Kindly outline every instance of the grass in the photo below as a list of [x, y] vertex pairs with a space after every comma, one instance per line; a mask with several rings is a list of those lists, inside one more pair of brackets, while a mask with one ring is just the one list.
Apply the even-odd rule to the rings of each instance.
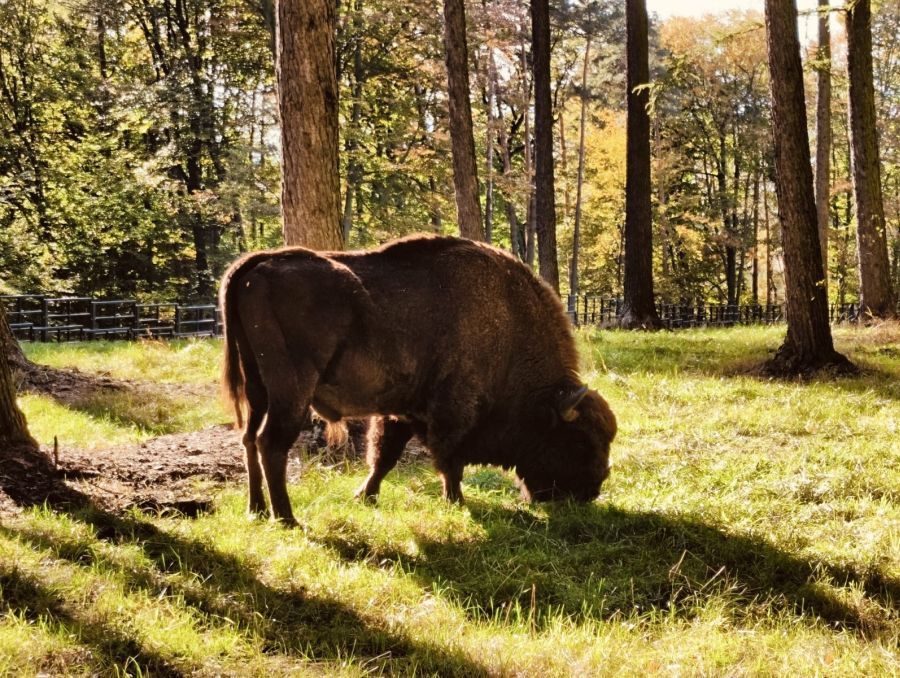
[[[0, 675], [136, 675], [691, 675], [900, 676], [900, 444], [900, 327], [837, 330], [837, 345], [865, 369], [859, 377], [823, 382], [778, 382], [746, 376], [746, 369], [778, 346], [783, 328], [757, 328], [660, 333], [586, 332], [579, 335], [585, 378], [608, 398], [620, 422], [612, 474], [596, 504], [535, 506], [521, 503], [509, 476], [494, 469], [467, 468], [465, 508], [444, 505], [436, 475], [424, 464], [405, 465], [387, 479], [377, 508], [350, 500], [365, 471], [357, 461], [333, 467], [314, 463], [290, 492], [301, 528], [289, 531], [266, 524], [247, 524], [244, 488], [224, 488], [212, 513], [191, 519], [135, 513], [117, 517], [90, 511], [67, 515], [35, 510], [0, 527]], [[147, 382], [164, 373], [175, 383], [209, 384], [215, 378], [218, 344], [39, 347], [41, 361], [103, 370]], [[110, 434], [85, 429], [84, 440]]]
[[20, 397], [20, 404], [27, 417], [32, 434], [42, 444], [51, 446], [55, 436], [64, 445], [89, 449], [141, 442], [153, 436], [190, 431], [209, 425], [228, 421], [230, 416], [217, 396], [216, 385], [221, 357], [221, 342], [213, 340], [181, 340], [177, 341], [99, 342], [71, 344], [29, 343], [24, 344], [26, 354], [32, 361], [58, 368], [76, 368], [84, 372], [142, 383], [151, 382], [148, 388], [117, 390], [100, 390], [62, 402], [49, 396], [30, 394]]

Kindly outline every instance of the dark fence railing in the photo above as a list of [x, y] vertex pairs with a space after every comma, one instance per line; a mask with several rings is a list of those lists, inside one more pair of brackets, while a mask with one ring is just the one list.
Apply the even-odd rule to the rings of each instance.
[[[53, 297], [31, 294], [27, 295], [0, 295], [0, 302], [5, 305], [10, 328], [19, 340], [59, 342], [98, 339], [119, 339], [215, 336], [221, 334], [222, 324], [217, 306], [213, 304], [143, 303], [127, 299], [98, 300], [88, 297]], [[699, 327], [728, 327], [736, 325], [771, 324], [784, 321], [783, 307], [779, 305], [666, 304], [658, 302], [657, 310], [665, 326], [672, 329]], [[621, 299], [585, 295], [571, 296], [567, 300], [569, 317], [575, 325], [614, 326], [621, 314], [624, 305]], [[830, 306], [831, 322], [855, 321], [859, 319], [859, 306], [855, 303]]]
[[128, 299], [98, 300], [88, 297], [54, 297], [33, 295], [0, 295], [0, 302], [5, 304], [9, 324], [14, 334], [19, 340], [38, 341], [69, 341], [99, 339], [123, 339], [173, 337], [211, 336], [220, 334], [222, 326], [217, 307], [212, 304], [142, 303]]
[[[784, 307], [780, 304], [770, 305], [680, 304], [661, 303], [657, 304], [657, 311], [665, 326], [671, 329], [698, 327], [728, 327], [738, 325], [771, 324], [784, 322]], [[568, 295], [567, 304], [569, 318], [577, 326], [586, 325], [615, 326], [623, 311], [623, 300], [616, 298], [608, 298], [586, 295]], [[831, 322], [856, 322], [859, 318], [859, 304], [832, 304], [829, 309]]]

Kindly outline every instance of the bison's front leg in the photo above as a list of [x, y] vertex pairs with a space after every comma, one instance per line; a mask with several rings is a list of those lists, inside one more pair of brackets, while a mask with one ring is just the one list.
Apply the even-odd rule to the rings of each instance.
[[357, 491], [355, 496], [370, 501], [374, 501], [380, 490], [381, 482], [388, 472], [394, 468], [414, 432], [412, 423], [391, 417], [372, 418], [369, 427], [367, 446], [367, 460], [370, 470], [370, 474], [365, 482]]
[[463, 502], [463, 495], [461, 489], [461, 482], [463, 474], [463, 464], [455, 461], [453, 461], [443, 464], [438, 464], [438, 470], [442, 480], [442, 495], [448, 502], [462, 504]]

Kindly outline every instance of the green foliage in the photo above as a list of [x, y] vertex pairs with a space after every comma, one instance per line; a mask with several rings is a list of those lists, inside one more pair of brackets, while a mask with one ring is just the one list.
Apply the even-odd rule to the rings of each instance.
[[[366, 472], [357, 460], [336, 466], [309, 458], [289, 491], [302, 528], [294, 530], [246, 522], [244, 488], [228, 488], [217, 497], [215, 512], [192, 519], [172, 515], [29, 512], [0, 526], [0, 674], [134, 675], [207, 674], [270, 675], [665, 675], [685, 673], [817, 676], [890, 675], [898, 670], [900, 563], [897, 541], [900, 507], [896, 430], [900, 419], [900, 334], [894, 325], [863, 330], [837, 329], [837, 347], [865, 369], [858, 377], [816, 382], [762, 380], [745, 374], [780, 342], [780, 328], [687, 331], [665, 334], [587, 331], [579, 334], [584, 377], [608, 398], [621, 426], [612, 454], [614, 465], [599, 502], [589, 505], [531, 505], [521, 502], [509, 475], [494, 468], [469, 468], [464, 479], [465, 507], [444, 504], [434, 470], [420, 460], [403, 465], [387, 479], [377, 508], [349, 499]], [[122, 344], [40, 347], [40, 357], [96, 370], [121, 355], [126, 375], [139, 368], [138, 351], [148, 351], [147, 370], [168, 362], [184, 366], [191, 379], [210, 380], [195, 358], [220, 347], [199, 342], [162, 350], [154, 344], [125, 349]]]
[[[167, 300], [212, 300], [216, 279], [237, 253], [281, 244], [279, 211], [280, 149], [274, 89], [272, 0], [109, 0], [9, 0], [0, 5], [0, 272], [2, 289]], [[658, 295], [665, 301], [775, 301], [781, 297], [780, 233], [772, 172], [763, 30], [760, 14], [730, 13], [699, 19], [674, 18], [651, 22], [654, 202], [654, 270]], [[343, 220], [350, 247], [365, 247], [416, 231], [456, 233], [440, 15], [409, 1], [357, 0], [339, 3], [337, 44]], [[556, 131], [556, 180], [560, 262], [564, 268], [572, 254], [581, 99], [588, 100], [588, 158], [582, 231], [581, 290], [612, 296], [621, 294], [620, 271], [623, 149], [617, 123], [624, 112], [624, 23], [621, 4], [604, 0], [560, 3], [553, 12], [553, 104], [561, 125]], [[531, 189], [524, 156], [530, 147], [530, 45], [528, 5], [512, 0], [468, 4], [471, 90], [481, 195], [491, 179], [493, 242], [510, 250], [513, 230], [523, 234], [514, 250], [525, 259]], [[881, 2], [873, 15], [875, 79], [892, 274], [900, 286], [900, 135], [897, 128], [898, 62], [894, 45], [900, 15], [896, 3]], [[839, 59], [834, 64], [834, 168], [829, 282], [831, 298], [846, 303], [856, 298], [855, 241], [846, 139], [845, 84]], [[580, 84], [587, 35], [592, 45], [587, 88]], [[486, 164], [488, 141], [494, 150], [491, 168]]]

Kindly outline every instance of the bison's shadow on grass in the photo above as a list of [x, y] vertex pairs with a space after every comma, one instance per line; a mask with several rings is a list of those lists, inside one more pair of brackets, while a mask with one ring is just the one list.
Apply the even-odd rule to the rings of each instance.
[[[52, 631], [61, 635], [78, 637], [84, 645], [90, 649], [95, 656], [104, 657], [112, 664], [127, 672], [139, 668], [143, 674], [165, 677], [186, 675], [184, 671], [180, 670], [160, 654], [143, 646], [135, 639], [124, 634], [113, 625], [94, 619], [87, 615], [80, 615], [55, 592], [47, 588], [33, 577], [13, 566], [1, 565], [0, 570], [0, 616], [8, 614], [21, 615], [33, 622], [41, 619]], [[65, 655], [58, 657], [61, 665], [44, 667], [62, 673], [71, 668]]]
[[[768, 618], [774, 610], [820, 619], [832, 626], [875, 636], [889, 627], [895, 602], [900, 600], [900, 584], [877, 573], [864, 573], [787, 553], [760, 537], [735, 535], [687, 516], [628, 511], [608, 505], [549, 504], [542, 510], [513, 510], [484, 500], [470, 499], [467, 510], [483, 526], [483, 538], [475, 540], [439, 540], [419, 535], [414, 553], [375, 546], [361, 532], [345, 529], [322, 540], [343, 558], [383, 567], [397, 564], [420, 580], [423, 587], [444, 590], [474, 618], [521, 621], [523, 616], [538, 626], [549, 619], [548, 610], [581, 621], [592, 619], [605, 620], [623, 616], [676, 614], [688, 618], [707, 607], [708, 599], [720, 595], [730, 602], [735, 615], [750, 624]], [[860, 588], [866, 595], [861, 603], [842, 600], [823, 581], [842, 587]]]
[[[151, 596], [174, 596], [198, 612], [209, 627], [236, 623], [242, 634], [267, 652], [317, 661], [342, 661], [356, 656], [370, 668], [388, 674], [420, 671], [429, 674], [477, 676], [486, 675], [486, 670], [465, 656], [384, 628], [343, 603], [299, 589], [277, 589], [261, 582], [256, 572], [241, 561], [202, 542], [174, 535], [136, 517], [120, 517], [89, 507], [70, 514], [76, 519], [92, 526], [97, 539], [62, 538], [25, 527], [0, 527], [0, 532], [33, 547], [48, 550], [70, 563], [123, 577], [129, 589], [144, 591]], [[14, 571], [0, 573], [0, 585], [5, 589], [0, 605], [27, 615], [43, 615], [77, 635], [99, 655], [118, 665], [124, 659], [132, 656], [149, 675], [187, 675], [193, 669], [180, 660], [177, 666], [139, 646], [136, 640], [121, 638], [103, 628], [86, 626], [70, 614], [47, 603], [55, 595]], [[152, 565], [144, 569], [131, 568], [105, 554], [99, 542], [138, 546]], [[162, 575], [178, 572], [183, 576], [173, 580]], [[15, 594], [10, 598], [5, 592], [10, 583]]]

